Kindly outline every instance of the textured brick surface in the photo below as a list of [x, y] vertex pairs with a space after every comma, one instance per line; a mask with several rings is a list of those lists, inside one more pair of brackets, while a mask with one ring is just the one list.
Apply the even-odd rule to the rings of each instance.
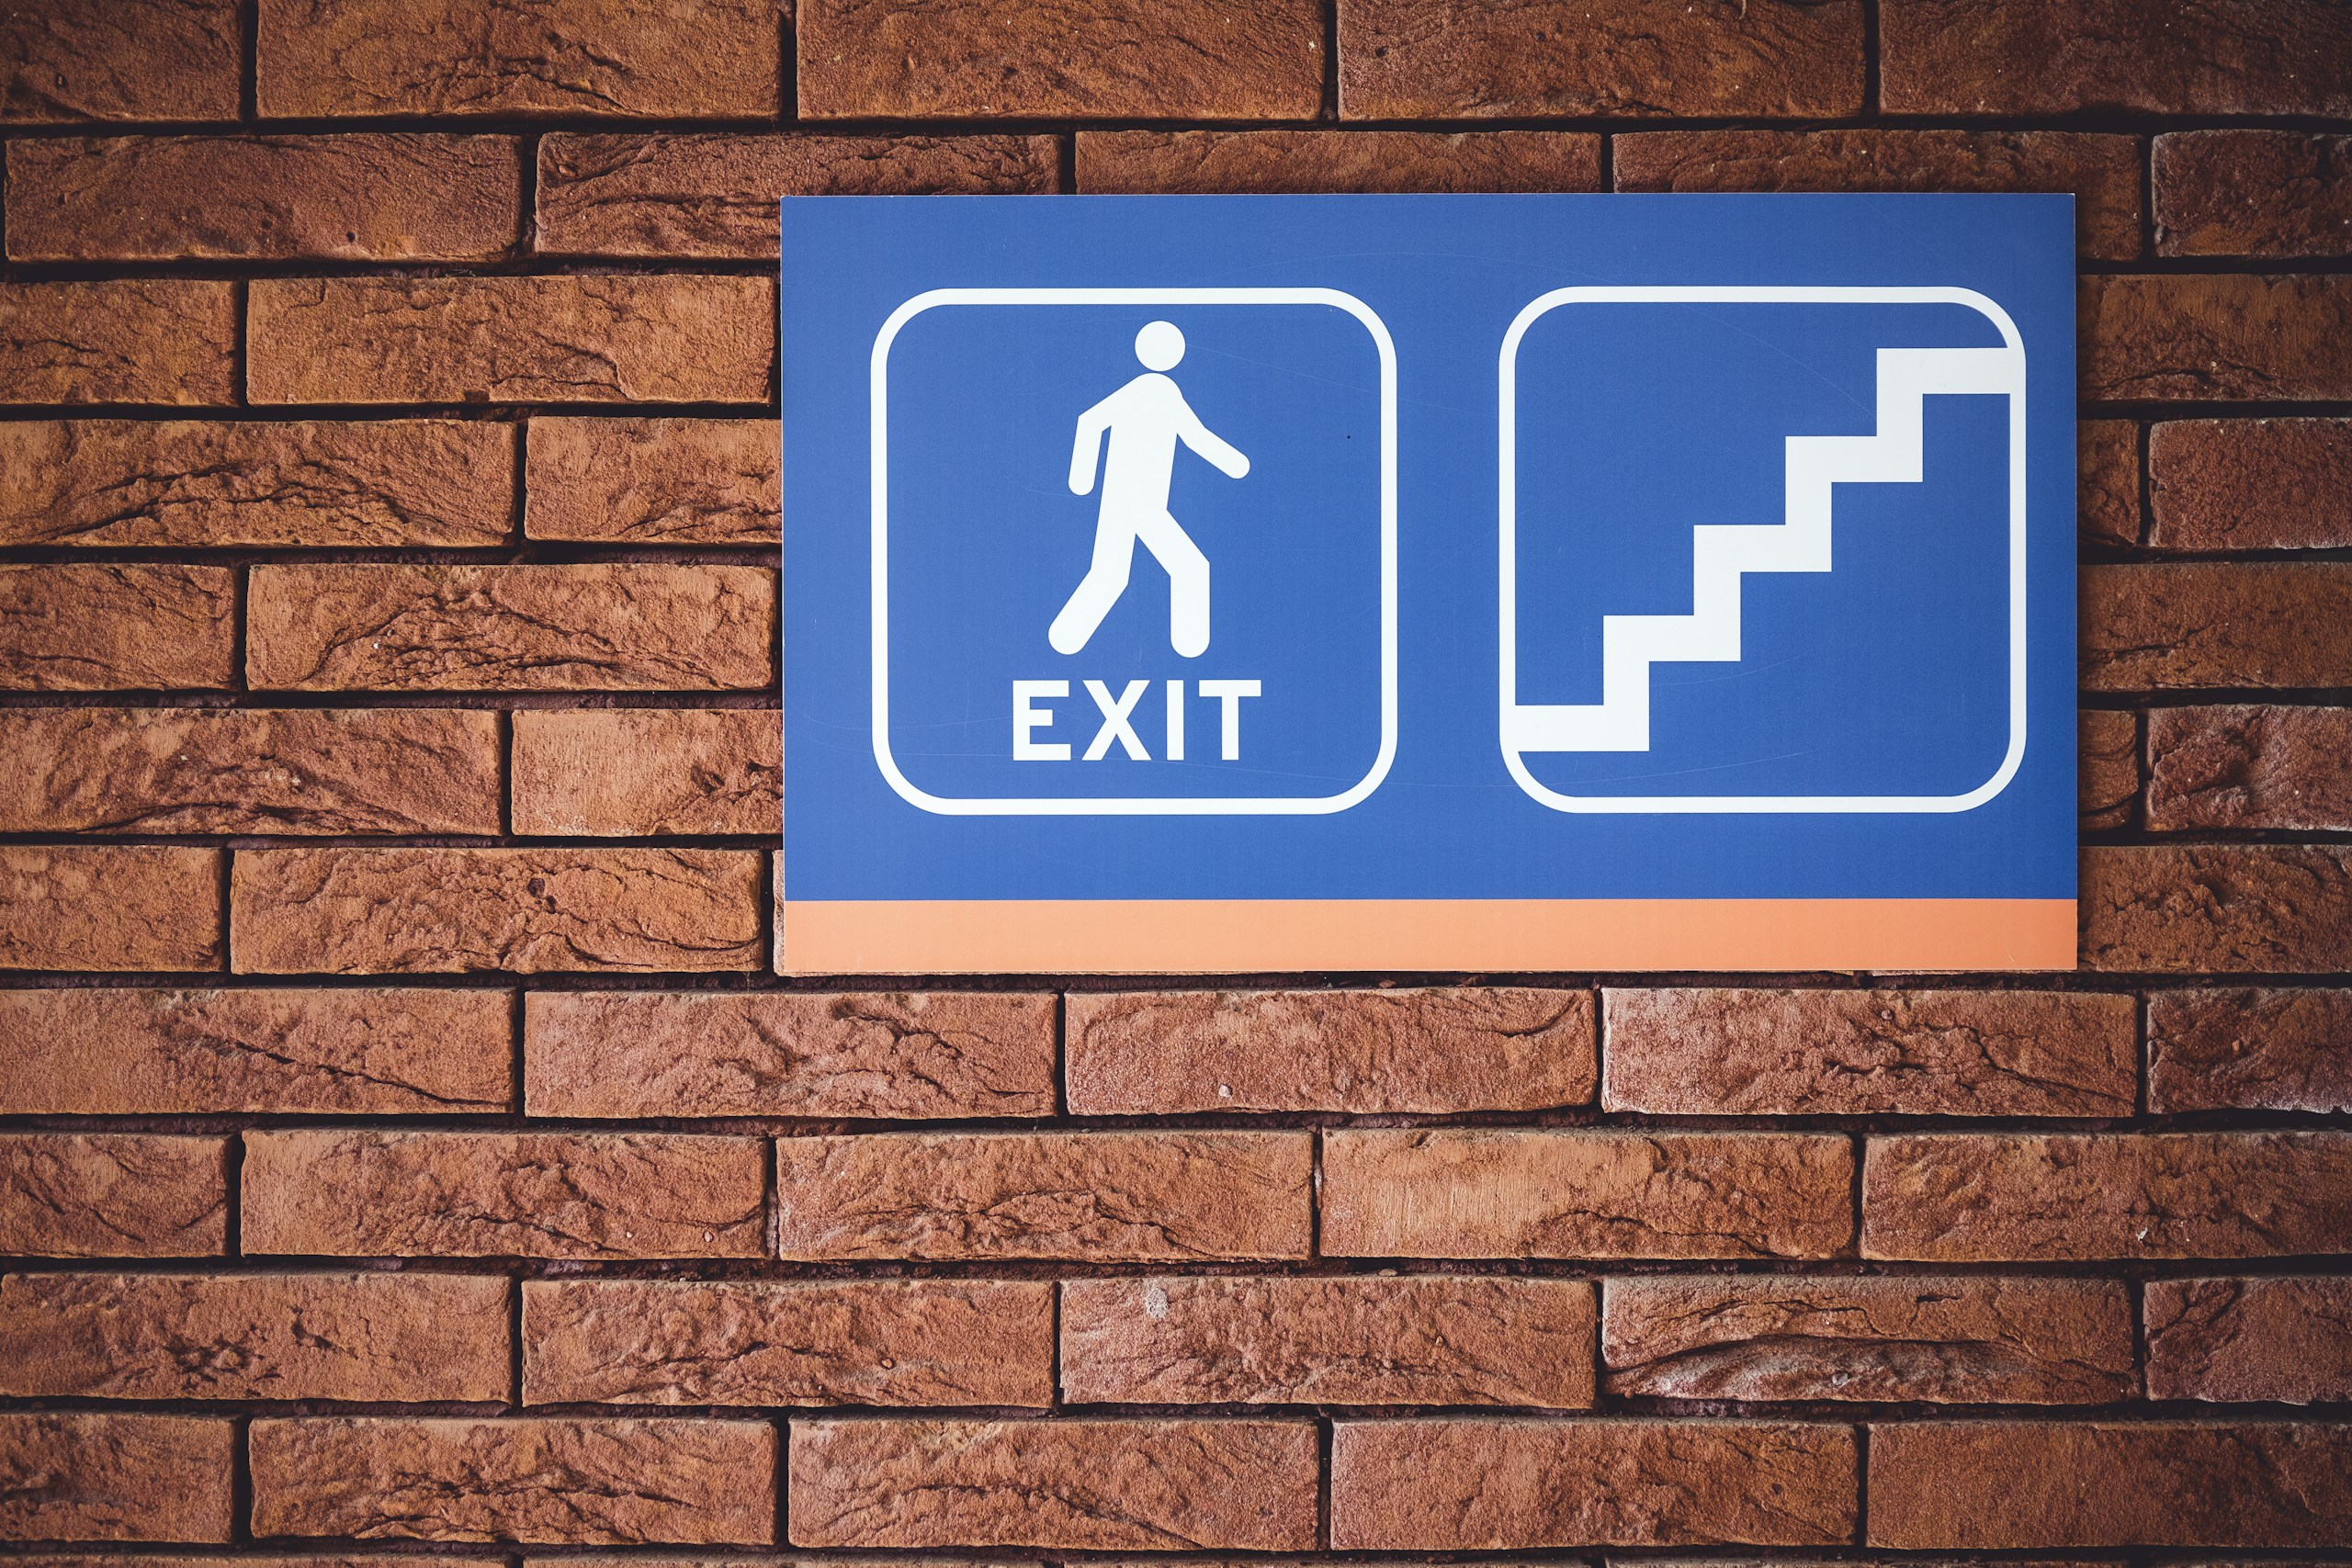
[[87, 403], [221, 405], [236, 400], [232, 377], [236, 311], [232, 285], [217, 281], [153, 278], [127, 280], [0, 283], [0, 403]]
[[0, 1540], [226, 1542], [232, 1529], [231, 1466], [236, 1434], [230, 1421], [152, 1414], [0, 1413]]
[[14, 5], [0, 12], [0, 122], [49, 123], [115, 119], [231, 119], [238, 114], [240, 33], [236, 0], [42, 0]]
[[615, 1134], [288, 1131], [246, 1133], [241, 1238], [248, 1254], [570, 1258], [718, 1258], [759, 1256], [765, 1150], [756, 1139], [656, 1134]]
[[1454, 1277], [1310, 1279], [1250, 1278], [1072, 1280], [1061, 1287], [1060, 1332], [1062, 1395], [1078, 1403], [1423, 1404], [1498, 1404], [1583, 1409], [1593, 1402], [1594, 1291], [1584, 1281]]
[[2086, 399], [2179, 402], [2209, 400], [2345, 399], [2352, 396], [2352, 355], [2344, 348], [2352, 329], [2352, 276], [2230, 274], [2085, 277], [2078, 299], [2079, 383]]
[[220, 567], [162, 564], [70, 565], [0, 565], [0, 689], [40, 690], [175, 689], [226, 686], [232, 677], [236, 606], [235, 576]]
[[220, 856], [216, 851], [184, 848], [0, 845], [0, 968], [28, 970], [196, 971], [220, 968], [222, 955], [219, 893]]
[[2087, 691], [2119, 692], [2194, 688], [2312, 687], [2352, 684], [2352, 564], [2313, 561], [2273, 564], [2174, 563], [2086, 568], [2081, 574], [2081, 680]]
[[2352, 253], [2352, 137], [2324, 137], [2287, 131], [2226, 130], [2171, 133], [2156, 138], [2152, 151], [2157, 249], [2165, 255], [2340, 256]]
[[774, 420], [577, 418], [534, 420], [529, 430], [525, 525], [531, 538], [610, 541], [635, 544], [774, 544], [780, 536], [779, 430]]
[[1074, 994], [1065, 1006], [1069, 1105], [1074, 1113], [1142, 1115], [1208, 1111], [1446, 1111], [1535, 1109], [1590, 1102], [1595, 1077], [1594, 1008], [1588, 992], [1500, 989]]
[[2330, 1111], [2352, 1109], [2352, 992], [2332, 989], [2244, 989], [2160, 991], [2148, 998], [2148, 1109], [2160, 1113], [2230, 1109]]
[[46, 1257], [191, 1258], [218, 1255], [224, 1250], [228, 1202], [225, 1142], [220, 1138], [128, 1134], [0, 1133], [0, 1253]]
[[780, 1115], [906, 1119], [914, 1118], [1048, 1115], [1054, 1110], [1055, 1003], [1050, 995], [949, 992], [734, 995], [607, 992], [534, 995], [526, 999], [526, 1106], [532, 1114], [564, 1118]]
[[510, 1101], [509, 998], [502, 992], [367, 988], [322, 990], [194, 990], [71, 988], [0, 991], [0, 1102], [16, 1113], [72, 1115], [289, 1112], [347, 1114], [481, 1113], [503, 1111]]
[[2152, 517], [2151, 543], [2161, 547], [2186, 550], [2329, 548], [2352, 545], [2352, 419], [2267, 419], [2220, 421], [2168, 421], [2154, 426], [2149, 442], [2149, 484]]
[[524, 1392], [526, 1402], [731, 1405], [1046, 1405], [1053, 1395], [1053, 1286], [1036, 1281], [933, 1280], [818, 1282], [665, 1282], [615, 1280], [526, 1282], [524, 1289]]
[[2147, 805], [2149, 827], [2160, 829], [2342, 829], [2352, 828], [2352, 777], [2343, 761], [2352, 750], [2352, 711], [2313, 706], [2231, 705], [2158, 709], [2150, 716], [2148, 745], [2151, 769]]
[[2352, 1281], [2340, 1278], [2160, 1279], [2145, 1286], [2150, 1397], [2228, 1402], [2335, 1402], [2352, 1398]]
[[789, 1438], [790, 1540], [796, 1547], [933, 1548], [948, 1545], [1027, 1546], [1050, 1549], [1302, 1551], [1316, 1540], [1317, 1429], [1308, 1422], [1263, 1420], [1068, 1420], [1052, 1423], [966, 1420], [795, 1422]]
[[650, 709], [612, 709], [516, 713], [513, 718], [513, 818], [516, 832], [536, 835], [627, 837], [655, 833], [775, 835], [781, 824], [781, 719], [776, 710], [762, 708], [698, 712]]
[[2082, 420], [2077, 423], [2078, 527], [2085, 541], [2104, 545], [2132, 545], [2142, 537], [2142, 438], [2137, 424], [2124, 420]]
[[2122, 972], [2304, 973], [2352, 969], [2352, 851], [2331, 845], [2214, 844], [2191, 846], [2119, 846], [2086, 849], [2081, 856], [2082, 963], [2087, 968]]
[[1086, 194], [1401, 192], [1577, 192], [1600, 189], [1600, 137], [1560, 131], [1438, 132], [1271, 130], [1267, 130], [1081, 131], [1077, 140], [1077, 186]]
[[2085, 710], [2079, 714], [2077, 732], [2079, 822], [2086, 832], [2126, 828], [2132, 824], [2141, 790], [2139, 721], [2128, 712]]

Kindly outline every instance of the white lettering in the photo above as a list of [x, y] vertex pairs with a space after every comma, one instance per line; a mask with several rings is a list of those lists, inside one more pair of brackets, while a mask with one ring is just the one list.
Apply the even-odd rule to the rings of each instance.
[[1148, 761], [1151, 759], [1128, 718], [1150, 683], [1146, 678], [1130, 681], [1115, 703], [1103, 681], [1089, 679], [1083, 683], [1103, 716], [1102, 723], [1084, 753], [1084, 761], [1097, 761], [1105, 756], [1114, 738], [1131, 761]]
[[1039, 742], [1033, 738], [1037, 729], [1050, 727], [1054, 716], [1050, 710], [1034, 705], [1036, 698], [1066, 697], [1069, 694], [1068, 681], [1016, 681], [1012, 682], [1012, 756], [1015, 761], [1068, 761], [1072, 753], [1067, 742]]
[[1198, 689], [1204, 697], [1218, 699], [1222, 702], [1222, 760], [1238, 761], [1240, 752], [1240, 726], [1239, 701], [1243, 698], [1255, 698], [1261, 695], [1261, 681], [1252, 680], [1204, 680], [1198, 682]]

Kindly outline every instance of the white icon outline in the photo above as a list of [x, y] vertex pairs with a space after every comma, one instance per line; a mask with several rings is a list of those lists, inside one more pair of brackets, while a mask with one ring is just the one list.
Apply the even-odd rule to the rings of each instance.
[[[2022, 762], [2027, 742], [2026, 355], [2020, 334], [2006, 310], [1984, 295], [1960, 288], [1825, 286], [1578, 286], [1549, 290], [1521, 310], [1506, 334], [1498, 355], [1499, 596], [1498, 740], [1507, 768], [1524, 793], [1555, 811], [1601, 814], [1873, 813], [1934, 814], [1964, 812], [1993, 799], [2012, 781]], [[1527, 728], [1526, 715], [1542, 711], [1517, 701], [1516, 450], [1516, 362], [1521, 341], [1536, 321], [1559, 306], [1579, 303], [1805, 303], [1955, 304], [1976, 310], [1996, 327], [2017, 367], [2008, 400], [2008, 664], [2009, 732], [2005, 756], [1992, 775], [1972, 790], [1948, 795], [1576, 795], [1554, 790], [1532, 776], [1522, 753], [1543, 750], [1516, 743], [1513, 737]]]
[[[1328, 288], [955, 288], [926, 290], [899, 304], [879, 330], [870, 356], [871, 623], [871, 743], [877, 765], [894, 793], [922, 810], [945, 816], [1307, 816], [1342, 812], [1367, 798], [1384, 781], [1396, 750], [1398, 720], [1397, 597], [1396, 355], [1389, 331], [1377, 313], [1353, 295]], [[894, 758], [889, 743], [888, 580], [888, 378], [889, 351], [901, 330], [919, 314], [943, 306], [1181, 306], [1189, 305], [1320, 305], [1340, 310], [1363, 326], [1374, 344], [1380, 366], [1380, 745], [1370, 769], [1350, 788], [1328, 796], [952, 797], [934, 795], [911, 783]]]

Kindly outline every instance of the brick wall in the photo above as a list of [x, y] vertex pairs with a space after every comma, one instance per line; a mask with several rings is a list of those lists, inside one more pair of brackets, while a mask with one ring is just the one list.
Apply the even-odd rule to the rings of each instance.
[[[2276, 1548], [2342, 1559], [2352, 1524], [2352, 12], [2333, 0], [806, 0], [793, 19], [772, 0], [12, 0], [0, 6], [6, 231], [0, 323], [0, 1535], [16, 1553], [172, 1549], [198, 1562], [436, 1555], [468, 1568], [632, 1546], [729, 1561], [788, 1548], [1090, 1561], [1102, 1554], [1513, 1553], [1733, 1544], [1777, 1552]], [[2082, 215], [2083, 969], [2052, 976], [1256, 976], [1230, 990], [1027, 978], [901, 990], [778, 982], [765, 885], [776, 818], [773, 210], [783, 191], [2065, 189]]]

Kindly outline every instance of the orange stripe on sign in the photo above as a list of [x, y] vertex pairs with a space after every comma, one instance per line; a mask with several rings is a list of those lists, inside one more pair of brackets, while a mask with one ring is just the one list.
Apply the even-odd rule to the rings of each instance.
[[779, 971], [786, 974], [1144, 973], [1350, 970], [1696, 971], [2066, 969], [2075, 964], [2076, 912], [2072, 899], [1600, 899], [1547, 900], [787, 901], [780, 906]]

